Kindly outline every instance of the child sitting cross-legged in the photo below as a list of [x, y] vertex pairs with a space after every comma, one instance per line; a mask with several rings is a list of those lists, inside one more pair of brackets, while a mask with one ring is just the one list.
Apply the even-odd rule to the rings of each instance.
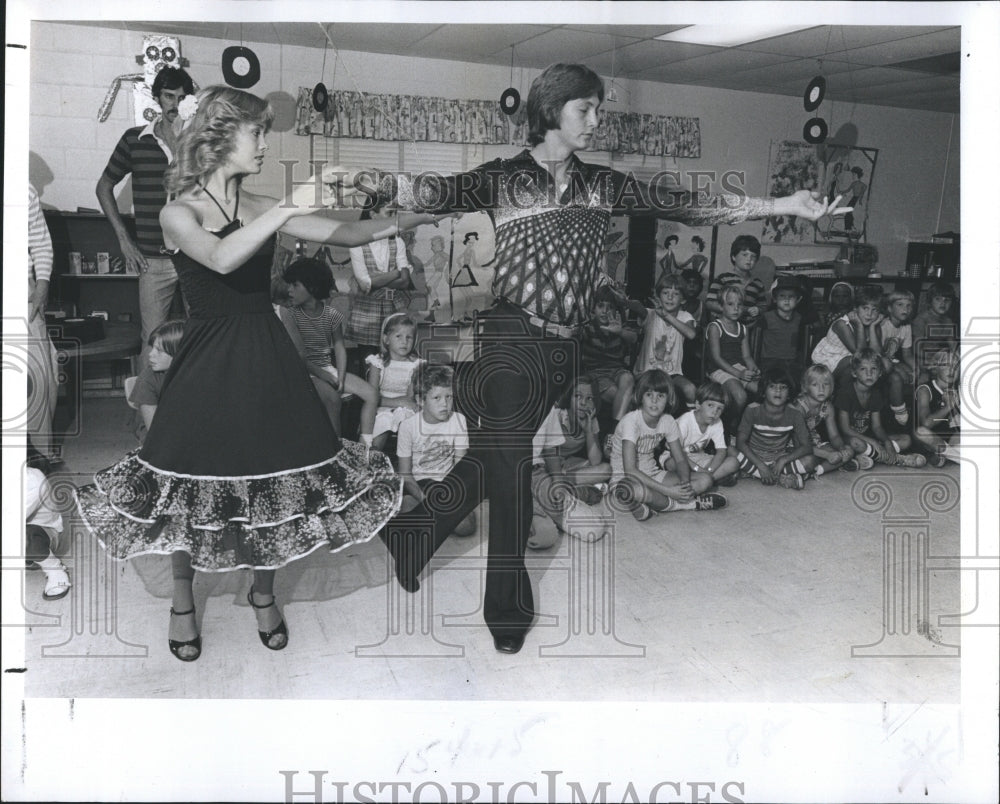
[[659, 369], [667, 373], [676, 389], [680, 391], [688, 405], [694, 404], [696, 386], [682, 374], [684, 342], [695, 338], [697, 325], [694, 318], [682, 309], [683, 298], [681, 278], [674, 274], [664, 274], [657, 283], [652, 309], [647, 309], [640, 306], [637, 311], [643, 320], [644, 338], [635, 366], [636, 376], [649, 369]]
[[846, 382], [839, 386], [835, 394], [835, 404], [839, 428], [857, 455], [867, 457], [881, 463], [911, 467], [920, 467], [927, 464], [924, 455], [903, 453], [912, 445], [912, 438], [906, 434], [895, 435], [891, 439], [881, 423], [881, 411], [884, 407], [884, 400], [877, 385], [882, 373], [881, 356], [875, 349], [865, 348], [851, 358], [851, 382]]
[[723, 386], [727, 395], [727, 422], [731, 433], [736, 427], [747, 401], [747, 393], [757, 393], [757, 380], [760, 373], [751, 356], [747, 328], [740, 320], [744, 306], [743, 290], [733, 285], [722, 288], [720, 295], [722, 306], [722, 317], [709, 323], [706, 329], [706, 338], [708, 345], [708, 355], [707, 366], [713, 367], [708, 377]]
[[[725, 390], [715, 381], [709, 381], [699, 386], [696, 392], [694, 409], [686, 412], [677, 421], [682, 447], [691, 470], [690, 485], [696, 494], [702, 494], [710, 490], [714, 485], [731, 486], [736, 484], [739, 467], [738, 459], [728, 454], [721, 418], [726, 402]], [[672, 453], [664, 451], [659, 464], [666, 470], [676, 473], [676, 463]]]
[[881, 286], [865, 285], [855, 289], [853, 309], [833, 322], [827, 334], [818, 342], [811, 355], [812, 361], [826, 366], [834, 374], [835, 386], [839, 388], [843, 384], [848, 384], [851, 372], [852, 357], [868, 347], [881, 352], [881, 335], [877, 324], [882, 320], [879, 309], [882, 293]]
[[801, 460], [812, 453], [812, 444], [804, 417], [800, 411], [788, 403], [794, 392], [794, 381], [783, 368], [770, 368], [762, 376], [763, 402], [750, 404], [744, 412], [736, 438], [737, 458], [744, 476], [758, 477], [765, 486], [777, 484], [785, 488], [800, 490], [804, 487], [804, 481], [807, 470]]
[[129, 402], [140, 411], [144, 426], [148, 430], [152, 423], [166, 376], [176, 354], [184, 332], [184, 321], [165, 321], [150, 334], [148, 342], [151, 348], [148, 357], [148, 364], [139, 374], [129, 396]]
[[[469, 439], [465, 415], [454, 410], [453, 383], [453, 371], [450, 366], [421, 363], [414, 378], [414, 389], [419, 411], [399, 423], [397, 442], [398, 471], [403, 480], [404, 497], [401, 511], [409, 511], [427, 499], [432, 503], [435, 498], [434, 487], [443, 482], [454, 467], [469, 450]], [[454, 529], [454, 535], [469, 536], [476, 531], [476, 514], [473, 510]], [[450, 499], [454, 495], [449, 491], [440, 496]]]
[[801, 458], [802, 464], [816, 477], [837, 469], [850, 472], [873, 467], [872, 459], [864, 455], [855, 456], [854, 451], [842, 438], [836, 423], [836, 412], [833, 404], [834, 384], [833, 375], [827, 367], [820, 364], [814, 364], [803, 372], [801, 392], [792, 404], [804, 415], [812, 444], [812, 454]]
[[532, 488], [535, 516], [527, 546], [533, 549], [544, 549], [552, 546], [563, 528], [564, 516], [573, 496], [590, 505], [598, 503], [603, 495], [600, 486], [610, 479], [610, 466], [604, 460], [597, 421], [592, 383], [588, 375], [581, 375], [566, 388], [542, 423], [533, 440], [534, 463], [532, 477]]
[[[648, 519], [656, 512], [683, 510], [714, 510], [726, 506], [726, 498], [719, 493], [697, 494], [691, 484], [691, 469], [680, 441], [681, 435], [676, 421], [667, 411], [672, 409], [675, 396], [669, 376], [662, 371], [654, 369], [641, 374], [635, 385], [634, 400], [637, 409], [625, 415], [619, 423], [612, 438], [611, 461], [614, 501], [628, 510], [640, 521]], [[655, 454], [658, 446], [664, 440], [677, 468], [669, 472], [657, 465]]]
[[917, 387], [915, 394], [915, 438], [932, 456], [927, 460], [932, 466], [939, 467], [944, 466], [948, 459], [957, 461], [957, 455], [952, 444], [960, 431], [960, 396], [955, 386], [958, 375], [959, 359], [957, 352], [945, 348], [932, 355], [928, 361], [929, 381]]
[[798, 376], [802, 369], [801, 348], [802, 316], [796, 309], [803, 297], [802, 287], [797, 278], [779, 274], [772, 292], [773, 308], [766, 311], [761, 317], [759, 322], [761, 343], [760, 352], [760, 367], [763, 372], [772, 367], [782, 367], [794, 376]]
[[[362, 443], [370, 447], [377, 403], [377, 391], [359, 377], [346, 371], [347, 357], [342, 328], [344, 317], [327, 302], [333, 287], [332, 273], [324, 263], [314, 258], [299, 258], [288, 265], [284, 273], [284, 280], [288, 283], [289, 307], [280, 309], [280, 316], [285, 328], [303, 359], [311, 380], [320, 397], [335, 432], [341, 434], [341, 400], [344, 393], [356, 395], [362, 399], [360, 434]], [[336, 367], [331, 360], [331, 354], [336, 358]]]
[[625, 415], [631, 399], [634, 382], [630, 368], [631, 350], [637, 340], [637, 334], [624, 326], [624, 302], [609, 285], [603, 285], [595, 291], [592, 303], [590, 321], [582, 329], [579, 340], [581, 360], [581, 369], [591, 377], [598, 404], [603, 401], [612, 403], [611, 417], [616, 423]]
[[889, 405], [895, 419], [901, 426], [909, 423], [909, 412], [904, 401], [906, 388], [912, 388], [914, 381], [914, 357], [912, 333], [909, 321], [913, 312], [915, 301], [913, 293], [907, 290], [894, 290], [886, 296], [884, 303], [886, 315], [878, 324], [882, 345], [882, 358], [884, 374], [883, 384], [888, 387]]

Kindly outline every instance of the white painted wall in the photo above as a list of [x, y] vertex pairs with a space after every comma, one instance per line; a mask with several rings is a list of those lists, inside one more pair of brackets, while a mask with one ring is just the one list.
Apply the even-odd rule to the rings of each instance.
[[[130, 85], [125, 83], [107, 122], [97, 123], [97, 112], [115, 76], [138, 72], [134, 56], [140, 52], [142, 36], [119, 28], [35, 22], [31, 37], [30, 178], [40, 191], [43, 205], [57, 208], [98, 207], [93, 189], [121, 132], [132, 123]], [[957, 115], [827, 101], [820, 107], [832, 130], [849, 121], [859, 130], [858, 146], [880, 149], [872, 190], [868, 240], [879, 248], [882, 272], [892, 274], [904, 263], [907, 241], [949, 229], [960, 231], [959, 198], [959, 131]], [[620, 97], [613, 109], [693, 116], [701, 118], [702, 158], [662, 160], [665, 168], [683, 170], [746, 171], [746, 190], [753, 195], [765, 194], [771, 140], [799, 139], [806, 116], [799, 98], [616, 79]], [[467, 98], [496, 98], [510, 83], [509, 67], [342, 51], [333, 84], [333, 63], [328, 55], [325, 81], [334, 88]], [[298, 86], [313, 86], [320, 78], [323, 50], [247, 42], [261, 59], [262, 79], [252, 90], [270, 97], [281, 113], [271, 138], [272, 152], [284, 159], [308, 159], [309, 139], [289, 132]], [[181, 40], [181, 54], [190, 61], [189, 72], [201, 86], [221, 82], [220, 52], [230, 42], [187, 36]], [[766, 246], [764, 251], [778, 263], [807, 258], [825, 259], [836, 255], [836, 247]], [[261, 192], [280, 194], [282, 169], [274, 159], [247, 186]], [[726, 260], [733, 237], [743, 232], [760, 235], [761, 225], [755, 222], [720, 230], [719, 259]], [[536, 71], [515, 71], [515, 81], [524, 96]], [[125, 185], [118, 199], [123, 210], [130, 209], [130, 191]]]

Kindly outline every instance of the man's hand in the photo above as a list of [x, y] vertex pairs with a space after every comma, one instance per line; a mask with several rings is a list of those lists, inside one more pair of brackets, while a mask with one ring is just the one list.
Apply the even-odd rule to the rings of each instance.
[[774, 215], [793, 215], [809, 220], [814, 221], [826, 215], [841, 215], [853, 210], [853, 207], [838, 207], [843, 195], [838, 195], [830, 204], [825, 196], [821, 200], [818, 192], [802, 189], [789, 196], [775, 199]]
[[144, 274], [148, 269], [148, 263], [146, 258], [141, 252], [136, 244], [131, 239], [119, 240], [127, 271], [138, 274]]
[[31, 293], [29, 299], [29, 322], [33, 321], [38, 315], [43, 315], [48, 302], [49, 288], [49, 280], [37, 280]]

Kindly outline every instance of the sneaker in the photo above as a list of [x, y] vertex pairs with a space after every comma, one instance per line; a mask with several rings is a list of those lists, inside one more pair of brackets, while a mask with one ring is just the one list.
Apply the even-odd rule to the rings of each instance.
[[910, 468], [918, 468], [926, 466], [927, 462], [926, 457], [920, 454], [910, 453], [905, 454], [901, 453], [897, 455], [897, 465]]
[[874, 466], [874, 460], [871, 456], [863, 455], [857, 455], [853, 460], [857, 465], [859, 470], [866, 471], [872, 469]]
[[632, 509], [632, 515], [639, 521], [644, 521], [650, 519], [653, 515], [653, 513], [649, 506], [645, 504], [639, 504], [636, 508]]
[[724, 495], [717, 493], [707, 493], [699, 496], [695, 499], [696, 506], [696, 510], [718, 510], [727, 507], [727, 499]]
[[601, 500], [603, 496], [602, 492], [595, 486], [581, 486], [576, 488], [576, 494], [577, 498], [586, 504], [592, 506], [598, 504]]
[[734, 472], [718, 481], [717, 480], [717, 485], [723, 487], [732, 487], [737, 485], [739, 472]]
[[944, 467], [947, 463], [947, 459], [941, 454], [935, 454], [927, 459], [927, 463], [931, 466], [935, 468], [939, 468]]
[[840, 471], [851, 472], [857, 472], [860, 468], [860, 463], [856, 458], [852, 458], [845, 461], [838, 467]]
[[787, 489], [802, 490], [804, 487], [804, 481], [801, 475], [794, 473], [782, 473], [778, 479], [778, 484], [782, 487]]

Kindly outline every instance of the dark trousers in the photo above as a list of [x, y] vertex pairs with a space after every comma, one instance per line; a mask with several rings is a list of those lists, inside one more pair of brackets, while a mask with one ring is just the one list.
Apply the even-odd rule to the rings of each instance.
[[575, 342], [543, 334], [528, 323], [528, 317], [517, 307], [501, 301], [480, 317], [476, 335], [476, 354], [465, 412], [470, 425], [472, 448], [441, 484], [449, 493], [431, 494], [424, 504], [391, 520], [385, 531], [385, 542], [404, 573], [416, 576], [456, 526], [485, 496], [490, 499], [489, 529], [484, 618], [494, 636], [522, 635], [530, 628], [534, 617], [533, 594], [523, 556], [532, 518], [531, 472], [533, 436], [559, 393], [576, 374], [580, 363]]

